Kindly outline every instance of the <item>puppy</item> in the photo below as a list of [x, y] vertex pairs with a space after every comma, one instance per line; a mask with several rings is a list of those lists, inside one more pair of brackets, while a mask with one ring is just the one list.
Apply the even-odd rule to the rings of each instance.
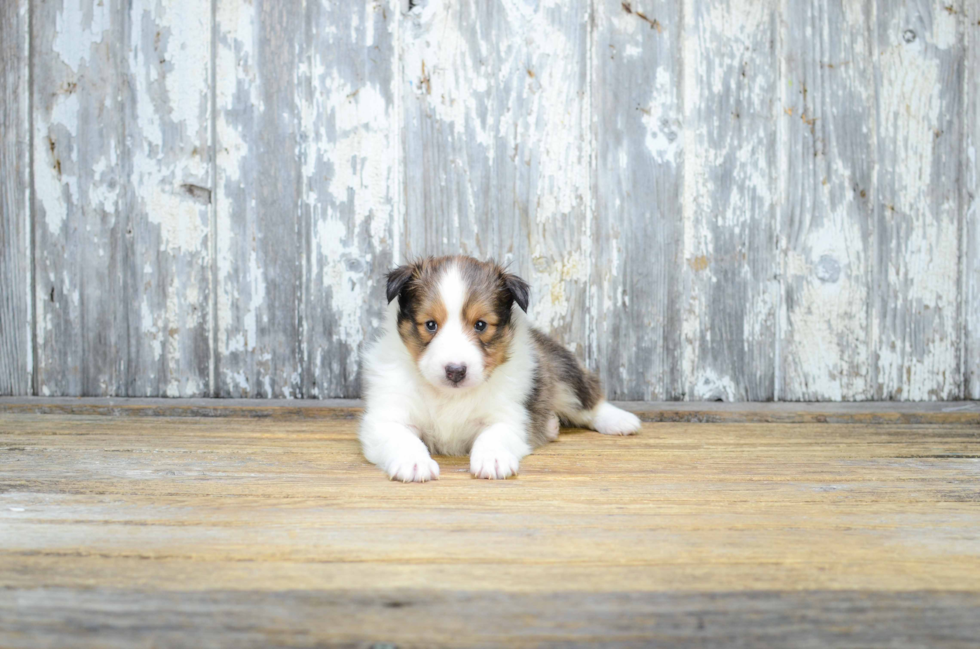
[[638, 417], [611, 405], [604, 398], [597, 377], [585, 370], [570, 352], [543, 333], [531, 327], [526, 318], [530, 290], [526, 282], [492, 262], [484, 263], [469, 257], [457, 256], [425, 259], [393, 270], [387, 277], [388, 308], [384, 332], [366, 351], [363, 366], [366, 408], [359, 435], [365, 457], [396, 480], [423, 482], [439, 477], [439, 467], [429, 454], [470, 455], [470, 473], [479, 478], [504, 479], [517, 473], [520, 460], [538, 446], [557, 439], [560, 423], [591, 428], [603, 434], [629, 435], [640, 429]]

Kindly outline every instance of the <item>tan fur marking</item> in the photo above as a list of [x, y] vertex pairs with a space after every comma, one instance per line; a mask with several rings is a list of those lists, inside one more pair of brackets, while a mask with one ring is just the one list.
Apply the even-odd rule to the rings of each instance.
[[[448, 315], [446, 307], [438, 291], [439, 265], [430, 263], [424, 265], [415, 273], [418, 289], [424, 297], [417, 305], [415, 322], [405, 320], [399, 323], [399, 331], [400, 335], [414, 359], [418, 360], [424, 351], [427, 344], [437, 335], [439, 330], [448, 321]], [[434, 320], [439, 325], [434, 335], [426, 329], [425, 323], [430, 320]]]
[[[476, 288], [469, 286], [470, 293], [463, 309], [463, 321], [470, 337], [481, 346], [484, 358], [485, 370], [488, 376], [497, 367], [507, 360], [513, 333], [510, 326], [506, 324], [504, 330], [498, 332], [500, 318], [493, 308], [493, 297], [485, 287], [489, 284], [482, 284]], [[487, 323], [486, 329], [482, 332], [476, 331], [476, 323], [481, 320]]]

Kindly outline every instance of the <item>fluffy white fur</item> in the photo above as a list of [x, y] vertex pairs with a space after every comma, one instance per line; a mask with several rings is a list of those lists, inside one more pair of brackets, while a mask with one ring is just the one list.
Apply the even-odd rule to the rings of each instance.
[[[470, 455], [470, 471], [476, 478], [502, 479], [517, 474], [520, 460], [531, 451], [528, 434], [529, 417], [523, 404], [532, 387], [535, 365], [529, 326], [524, 313], [514, 307], [512, 317], [514, 353], [485, 379], [481, 353], [463, 331], [460, 316], [466, 289], [458, 273], [452, 270], [442, 278], [439, 291], [450, 317], [416, 364], [397, 331], [397, 300], [389, 305], [382, 336], [370, 346], [364, 357], [363, 378], [366, 412], [359, 432], [365, 457], [396, 480], [424, 482], [439, 477], [439, 467], [429, 454]], [[629, 434], [639, 429], [640, 421], [633, 415], [602, 401], [591, 411], [581, 413], [578, 423], [608, 434]], [[467, 365], [466, 379], [455, 388], [446, 378], [444, 367], [451, 363]], [[558, 437], [558, 416], [549, 422], [548, 438]]]
[[[527, 414], [521, 404], [531, 387], [535, 362], [531, 354], [513, 354], [510, 360], [496, 369], [487, 381], [468, 387], [438, 387], [432, 384], [446, 382], [441, 364], [433, 382], [426, 379], [415, 362], [396, 331], [397, 304], [388, 308], [384, 333], [365, 355], [364, 374], [366, 410], [360, 433], [365, 457], [383, 469], [391, 478], [406, 481], [424, 481], [438, 477], [438, 466], [431, 458], [422, 437], [437, 454], [463, 455], [471, 451], [471, 472], [479, 477], [505, 478], [516, 473], [520, 460], [532, 450], [527, 442]], [[522, 313], [515, 312], [514, 346], [529, 347], [527, 326]], [[468, 368], [466, 381], [470, 382], [472, 369]]]

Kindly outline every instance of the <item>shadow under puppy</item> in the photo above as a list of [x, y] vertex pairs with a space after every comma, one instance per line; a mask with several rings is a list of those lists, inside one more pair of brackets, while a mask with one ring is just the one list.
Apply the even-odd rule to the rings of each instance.
[[366, 407], [359, 435], [365, 457], [396, 480], [422, 482], [439, 477], [439, 467], [429, 454], [470, 455], [470, 471], [477, 477], [501, 480], [517, 473], [520, 459], [539, 446], [558, 438], [560, 421], [607, 434], [633, 434], [641, 425], [636, 416], [613, 406], [604, 399], [599, 382], [562, 345], [530, 326], [525, 315], [530, 295], [527, 283], [493, 263], [462, 256], [427, 258], [398, 268], [388, 274], [387, 297], [389, 303], [383, 335], [366, 350], [363, 367]]

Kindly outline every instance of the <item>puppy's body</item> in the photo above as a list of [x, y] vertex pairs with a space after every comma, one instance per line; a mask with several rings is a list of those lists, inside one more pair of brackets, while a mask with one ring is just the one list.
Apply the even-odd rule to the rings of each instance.
[[426, 260], [394, 270], [389, 277], [388, 291], [389, 305], [383, 334], [366, 352], [364, 366], [366, 410], [360, 434], [365, 456], [395, 479], [420, 482], [439, 477], [439, 468], [428, 453], [471, 456], [471, 472], [478, 477], [505, 478], [517, 472], [519, 461], [534, 448], [557, 438], [560, 420], [611, 434], [629, 434], [639, 429], [639, 419], [605, 402], [598, 380], [585, 370], [565, 348], [529, 325], [522, 310], [527, 308], [527, 284], [493, 264], [461, 256]]

